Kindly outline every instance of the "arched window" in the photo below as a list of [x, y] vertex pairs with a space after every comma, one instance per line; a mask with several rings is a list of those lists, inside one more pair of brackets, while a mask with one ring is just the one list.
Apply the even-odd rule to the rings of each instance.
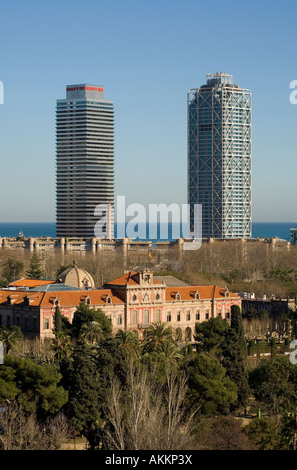
[[200, 298], [199, 293], [197, 290], [195, 293], [195, 300], [198, 300]]
[[175, 298], [176, 300], [180, 300], [181, 298], [180, 293], [176, 293]]
[[177, 315], [177, 320], [178, 322], [181, 321], [181, 312], [178, 312]]
[[161, 321], [161, 311], [160, 309], [156, 309], [155, 312], [155, 322], [157, 323]]
[[149, 323], [149, 310], [147, 309], [145, 309], [143, 315], [143, 323], [146, 325], [150, 324]]
[[171, 322], [171, 312], [168, 312], [167, 315], [167, 322]]
[[185, 339], [191, 341], [192, 339], [192, 332], [191, 328], [187, 327], [185, 331]]
[[196, 314], [196, 321], [199, 321], [200, 319], [200, 311], [197, 311]]
[[181, 328], [177, 328], [176, 331], [176, 340], [178, 341], [182, 341], [182, 330]]
[[132, 312], [131, 319], [131, 323], [133, 324], [137, 324], [138, 313], [137, 310], [133, 310]]
[[186, 314], [186, 321], [190, 321], [191, 319], [191, 314], [192, 313], [188, 312]]
[[117, 320], [117, 324], [120, 325], [122, 325], [122, 317], [123, 316], [119, 315]]

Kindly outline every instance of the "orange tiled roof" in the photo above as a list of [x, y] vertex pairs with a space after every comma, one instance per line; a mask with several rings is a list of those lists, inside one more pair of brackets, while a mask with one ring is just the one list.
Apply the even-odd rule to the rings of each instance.
[[42, 293], [35, 292], [33, 293], [21, 291], [17, 291], [1, 290], [0, 293], [0, 305], [2, 304], [6, 304], [19, 305], [24, 304], [25, 300], [24, 299], [28, 297], [30, 306], [40, 306], [41, 301], [44, 294]]
[[61, 307], [65, 307], [78, 306], [82, 301], [83, 303], [88, 296], [90, 299], [90, 306], [95, 305], [106, 305], [106, 300], [107, 296], [111, 296], [111, 304], [125, 304], [122, 300], [113, 293], [111, 289], [100, 289], [96, 290], [74, 291], [46, 292], [41, 303], [41, 307], [48, 308], [53, 306], [53, 300], [56, 296], [59, 299]]
[[49, 284], [56, 282], [54, 281], [47, 280], [43, 280], [31, 279], [23, 278], [9, 284], [10, 287], [25, 287], [32, 288], [41, 286]]
[[[180, 301], [187, 300], [194, 300], [196, 290], [199, 294], [199, 299], [221, 299], [225, 298], [226, 289], [213, 285], [208, 286], [189, 286], [167, 287], [165, 297], [166, 301], [170, 301], [175, 300], [176, 294], [179, 293], [181, 297]], [[229, 298], [239, 298], [239, 296], [229, 291]]]
[[34, 306], [44, 308], [53, 308], [53, 302], [55, 298], [59, 299], [61, 307], [72, 307], [77, 306], [88, 297], [90, 298], [90, 305], [105, 305], [107, 296], [111, 296], [111, 304], [125, 304], [118, 296], [117, 297], [111, 289], [103, 289], [101, 290], [71, 291], [43, 292], [31, 292], [0, 290], [0, 305], [5, 304], [22, 305], [25, 301], [29, 300], [29, 306]]
[[[140, 273], [136, 271], [129, 271], [131, 272], [126, 273], [118, 278], [107, 283], [107, 285], [127, 286], [128, 285], [139, 285], [138, 281], [136, 280], [136, 276]], [[159, 284], [161, 283], [153, 278], [153, 283], [155, 284]]]

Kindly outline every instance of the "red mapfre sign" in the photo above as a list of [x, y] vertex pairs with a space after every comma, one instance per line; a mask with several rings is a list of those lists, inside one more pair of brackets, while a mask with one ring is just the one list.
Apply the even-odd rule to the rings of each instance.
[[85, 86], [81, 86], [79, 87], [67, 87], [67, 91], [72, 91], [83, 90], [87, 90], [103, 92], [104, 91], [103, 87], [99, 87]]

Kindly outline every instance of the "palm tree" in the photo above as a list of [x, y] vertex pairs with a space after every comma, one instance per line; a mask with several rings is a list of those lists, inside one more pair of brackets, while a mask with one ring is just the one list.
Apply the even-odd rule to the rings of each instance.
[[160, 355], [165, 357], [167, 364], [169, 364], [173, 365], [182, 360], [184, 356], [183, 355], [177, 345], [172, 342], [166, 342], [162, 344], [160, 348]]
[[162, 351], [162, 345], [169, 342], [175, 344], [173, 337], [172, 327], [167, 327], [165, 323], [156, 323], [146, 329], [146, 336], [143, 347], [143, 353], [160, 352]]
[[67, 357], [71, 354], [72, 350], [72, 345], [70, 336], [67, 335], [63, 333], [57, 333], [55, 338], [53, 339], [51, 344], [50, 347], [54, 352], [55, 358], [59, 364], [65, 357]]
[[103, 335], [103, 331], [99, 323], [95, 321], [91, 321], [83, 324], [81, 328], [81, 337], [86, 341], [94, 345], [94, 344], [99, 342]]
[[116, 335], [116, 336], [120, 341], [120, 348], [122, 349], [126, 356], [139, 356], [140, 350], [140, 345], [138, 337], [136, 333], [132, 331], [127, 331], [119, 330]]
[[20, 327], [18, 326], [15, 326], [11, 327], [2, 327], [0, 330], [0, 339], [3, 344], [6, 348], [6, 350], [7, 354], [8, 354], [10, 350], [17, 349], [20, 345], [23, 339], [23, 335]]

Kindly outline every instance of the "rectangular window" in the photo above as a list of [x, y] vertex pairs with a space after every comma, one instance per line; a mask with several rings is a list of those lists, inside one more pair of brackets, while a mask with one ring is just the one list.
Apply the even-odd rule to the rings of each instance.
[[137, 324], [137, 318], [138, 314], [137, 310], [133, 310], [132, 313], [131, 323], [133, 324]]
[[171, 314], [168, 314], [167, 317], [167, 322], [171, 322]]
[[44, 328], [45, 330], [49, 329], [49, 319], [44, 319]]
[[156, 309], [155, 312], [155, 322], [157, 323], [161, 321], [161, 313], [160, 309]]
[[199, 321], [200, 319], [200, 314], [198, 311], [196, 314], [196, 321]]

